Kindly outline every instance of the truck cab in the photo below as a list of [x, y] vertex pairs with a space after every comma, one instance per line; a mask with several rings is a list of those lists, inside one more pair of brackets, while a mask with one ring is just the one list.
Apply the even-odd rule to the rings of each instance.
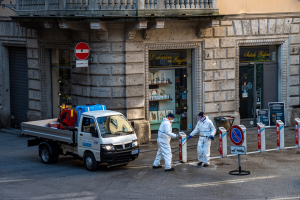
[[138, 141], [135, 133], [131, 125], [127, 120], [121, 113], [113, 111], [106, 110], [102, 111], [97, 111], [87, 112], [82, 114], [78, 128], [78, 155], [83, 158], [85, 163], [90, 161], [91, 158], [86, 157], [87, 153], [90, 152], [94, 155], [96, 162], [106, 163], [114, 165], [117, 164], [121, 164], [126, 165], [130, 161], [135, 160], [138, 156], [139, 152]]

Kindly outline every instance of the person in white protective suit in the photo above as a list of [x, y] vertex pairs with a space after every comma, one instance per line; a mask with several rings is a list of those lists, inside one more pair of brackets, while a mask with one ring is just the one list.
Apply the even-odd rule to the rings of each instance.
[[199, 134], [199, 139], [197, 149], [198, 159], [199, 161], [198, 166], [200, 166], [204, 163], [203, 167], [205, 167], [209, 166], [210, 162], [210, 152], [211, 140], [214, 140], [214, 137], [216, 130], [211, 120], [206, 117], [204, 113], [200, 111], [199, 116], [199, 120], [195, 128], [190, 134], [188, 138], [189, 139], [193, 136], [195, 136], [198, 132]]
[[170, 113], [167, 117], [168, 118], [164, 118], [162, 122], [158, 131], [158, 140], [157, 138], [158, 149], [157, 154], [155, 160], [153, 164], [153, 168], [155, 169], [162, 168], [162, 166], [160, 166], [160, 159], [161, 161], [163, 155], [165, 162], [165, 171], [173, 171], [176, 169], [172, 168], [171, 169], [172, 155], [170, 143], [171, 138], [178, 138], [178, 134], [176, 134], [172, 133], [172, 128], [171, 124], [173, 121], [175, 117], [174, 114]]

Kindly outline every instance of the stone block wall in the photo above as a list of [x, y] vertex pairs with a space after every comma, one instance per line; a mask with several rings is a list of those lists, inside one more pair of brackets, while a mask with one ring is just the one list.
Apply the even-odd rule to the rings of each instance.
[[145, 100], [144, 99], [144, 70], [143, 66], [144, 62], [143, 44], [139, 42], [130, 42], [123, 40], [118, 41], [96, 42], [91, 43], [91, 56], [93, 59], [89, 68], [77, 68], [73, 70], [72, 78], [73, 84], [73, 104], [76, 105], [91, 103], [103, 104], [107, 106], [107, 109], [114, 110], [121, 112], [127, 116], [129, 120], [137, 120], [145, 118], [144, 113]]
[[[117, 26], [112, 26], [108, 33], [108, 41], [99, 41], [97, 38], [91, 37], [92, 41], [90, 43], [90, 58], [93, 58], [88, 68], [78, 68], [72, 69], [72, 102], [74, 106], [91, 103], [106, 105], [107, 109], [117, 111], [123, 113], [130, 121], [134, 121], [135, 125], [134, 126], [140, 143], [147, 143], [149, 140], [150, 129], [149, 122], [145, 120], [145, 89], [144, 85], [145, 81], [144, 68], [144, 46], [142, 41], [126, 40], [126, 35], [124, 29], [118, 30], [113, 30]], [[72, 57], [72, 60], [75, 64], [75, 57]], [[72, 51], [70, 55], [74, 55]]]
[[294, 118], [296, 118], [300, 117], [300, 112], [299, 108], [292, 108], [300, 105], [300, 84], [299, 82], [300, 78], [299, 69], [300, 65], [299, 58], [300, 36], [299, 34], [300, 18], [295, 18], [292, 20], [291, 27], [290, 39], [289, 42], [290, 42], [288, 52], [290, 58], [289, 59], [289, 65], [287, 74], [288, 78], [288, 111], [287, 115], [289, 122], [291, 126], [294, 122]]
[[274, 14], [271, 19], [265, 18], [256, 19], [252, 16], [244, 16], [237, 19], [239, 17], [226, 16], [220, 22], [218, 26], [208, 28], [203, 40], [204, 52], [203, 70], [204, 94], [204, 108], [205, 112], [212, 116], [229, 114], [238, 117], [239, 105], [237, 93], [238, 85], [236, 81], [238, 81], [238, 62], [239, 46], [279, 45], [279, 69], [280, 77], [279, 101], [286, 102], [287, 120], [287, 124], [292, 125], [295, 117], [299, 117], [300, 113], [299, 109], [292, 107], [300, 104], [299, 98], [300, 93], [299, 74], [299, 55], [300, 37], [299, 32], [300, 18], [285, 17]]
[[234, 115], [236, 114], [235, 83], [235, 77], [236, 73], [235, 68], [235, 39], [228, 29], [232, 29], [232, 21], [221, 21], [220, 25], [216, 27], [212, 28], [212, 32], [210, 31], [203, 40], [204, 54], [205, 55], [203, 59], [204, 87], [203, 89], [204, 95], [203, 101], [204, 105], [204, 110], [210, 117], [221, 115], [228, 115], [226, 114]]
[[28, 74], [29, 96], [29, 110], [27, 116], [27, 120], [30, 121], [41, 120], [42, 118], [42, 90], [47, 86], [42, 84], [41, 79], [42, 79], [41, 72], [41, 66], [39, 62], [39, 57], [40, 59], [39, 52], [40, 52], [39, 45], [39, 40], [36, 32], [37, 31], [28, 29], [27, 32], [27, 43], [26, 47], [27, 47], [28, 69]]

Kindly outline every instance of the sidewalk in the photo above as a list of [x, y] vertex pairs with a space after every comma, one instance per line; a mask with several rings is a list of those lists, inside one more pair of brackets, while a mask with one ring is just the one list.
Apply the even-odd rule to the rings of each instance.
[[[257, 136], [257, 128], [247, 129], [247, 152], [254, 152], [258, 151]], [[276, 131], [276, 127], [266, 128], [266, 149], [275, 149], [277, 146]], [[197, 161], [197, 149], [198, 137], [194, 136], [189, 140], [187, 144], [188, 154], [188, 161]], [[294, 125], [289, 127], [285, 127], [285, 147], [291, 147], [295, 146], [295, 134]], [[157, 151], [157, 147], [156, 142], [157, 134], [154, 134], [150, 143], [146, 145], [141, 145], [140, 149], [141, 153], [146, 152], [153, 151]], [[220, 156], [219, 151], [219, 138], [217, 134], [214, 141], [213, 140], [211, 144], [211, 157]], [[171, 143], [172, 153], [178, 149], [179, 145], [178, 139], [172, 139]], [[228, 156], [230, 153], [230, 146], [233, 145], [228, 134], [227, 135], [227, 148]], [[174, 161], [178, 160], [178, 151], [173, 157]]]

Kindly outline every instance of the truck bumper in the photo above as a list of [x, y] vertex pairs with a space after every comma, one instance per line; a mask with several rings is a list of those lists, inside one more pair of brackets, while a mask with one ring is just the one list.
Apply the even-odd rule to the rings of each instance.
[[131, 152], [135, 150], [139, 150], [139, 148], [133, 148], [129, 150], [125, 150], [111, 151], [112, 152], [106, 151], [101, 151], [100, 155], [101, 157], [101, 162], [104, 163], [113, 164], [124, 163], [129, 162], [134, 160], [138, 157], [139, 153], [137, 154], [131, 154]]

